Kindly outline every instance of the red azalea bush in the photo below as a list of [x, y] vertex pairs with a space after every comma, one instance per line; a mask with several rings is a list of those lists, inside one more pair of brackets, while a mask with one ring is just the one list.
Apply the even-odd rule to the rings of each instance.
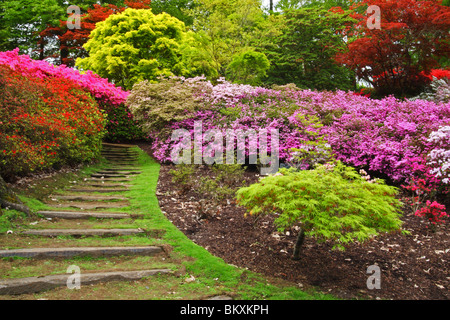
[[435, 78], [439, 80], [445, 78], [446, 78], [450, 79], [450, 70], [444, 69], [434, 69], [429, 72], [430, 73], [421, 72], [421, 75], [425, 76], [428, 80], [430, 83]]
[[77, 163], [89, 160], [98, 155], [104, 131], [105, 118], [94, 99], [76, 83], [68, 79], [52, 77], [25, 77], [22, 73], [4, 65], [0, 65], [0, 128], [0, 174], [7, 179], [15, 175], [23, 175], [38, 170], [42, 170], [61, 165]]
[[446, 211], [445, 205], [439, 204], [439, 203], [435, 201], [432, 202], [428, 200], [426, 202], [426, 206], [425, 206], [421, 209], [417, 211], [416, 211], [415, 215], [421, 217], [426, 217], [429, 221], [434, 229], [436, 225], [438, 225], [443, 223], [446, 221], [442, 218], [450, 216], [446, 213], [445, 209]]

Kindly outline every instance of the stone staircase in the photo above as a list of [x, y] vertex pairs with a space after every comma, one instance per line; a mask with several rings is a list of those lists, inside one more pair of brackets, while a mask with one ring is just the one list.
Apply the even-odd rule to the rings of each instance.
[[[76, 241], [88, 237], [98, 237], [102, 239], [106, 237], [117, 237], [133, 235], [148, 237], [151, 244], [153, 238], [161, 235], [161, 230], [145, 230], [138, 228], [102, 228], [100, 223], [112, 219], [120, 219], [128, 221], [142, 216], [120, 210], [130, 205], [128, 193], [130, 189], [130, 183], [140, 173], [138, 163], [137, 154], [131, 145], [103, 143], [102, 155], [108, 160], [108, 167], [94, 173], [80, 185], [73, 186], [68, 191], [61, 194], [52, 194], [49, 198], [48, 205], [50, 209], [36, 213], [53, 222], [64, 221], [64, 228], [56, 228], [44, 229], [39, 228], [27, 229], [14, 237], [29, 237], [28, 241], [32, 247], [25, 246], [18, 249], [0, 250], [0, 258], [12, 259], [23, 258], [45, 261], [56, 259], [71, 259], [75, 257], [106, 257], [139, 256], [164, 257], [164, 262], [169, 256], [170, 246], [158, 244], [133, 246], [129, 245], [119, 246], [104, 246], [94, 240], [92, 246], [79, 245]], [[20, 278], [6, 278], [0, 279], [0, 295], [17, 295], [42, 291], [65, 286], [71, 274], [62, 274]], [[81, 286], [102, 282], [123, 280], [134, 281], [158, 274], [174, 274], [173, 270], [169, 268], [153, 268], [145, 270], [128, 270], [114, 271], [82, 270], [80, 277]], [[85, 219], [98, 221], [100, 226], [85, 228], [79, 227]], [[51, 241], [42, 242], [48, 246], [42, 246], [38, 239], [58, 238], [64, 239], [57, 244]], [[67, 237], [71, 240], [65, 246], [64, 241]], [[38, 247], [33, 247], [34, 242], [40, 243]]]

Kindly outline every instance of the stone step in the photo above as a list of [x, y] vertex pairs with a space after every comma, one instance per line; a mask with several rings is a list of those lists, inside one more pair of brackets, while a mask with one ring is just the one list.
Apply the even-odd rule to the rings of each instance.
[[28, 248], [22, 249], [0, 250], [0, 258], [16, 257], [42, 259], [61, 258], [71, 258], [77, 256], [108, 257], [113, 256], [133, 255], [146, 256], [152, 256], [163, 252], [162, 247], [156, 246], [143, 246], [135, 247], [129, 246], [131, 247], [75, 247], [53, 248]]
[[107, 148], [123, 148], [128, 149], [126, 148], [131, 148], [135, 147], [135, 145], [127, 144], [111, 143], [103, 142], [102, 145], [104, 149]]
[[132, 162], [136, 162], [137, 160], [137, 158], [135, 157], [117, 157], [105, 156], [106, 160], [108, 160], [110, 162], [118, 162], [122, 161], [126, 162], [127, 161]]
[[103, 171], [99, 171], [94, 174], [109, 175], [135, 175], [143, 173], [140, 171], [136, 171], [128, 170], [130, 171], [120, 170], [107, 170]]
[[128, 184], [110, 183], [95, 183], [91, 182], [93, 183], [85, 183], [76, 187], [89, 187], [98, 188], [120, 188], [125, 191], [128, 190], [126, 189], [130, 187], [133, 186]]
[[108, 159], [108, 162], [112, 165], [125, 166], [129, 166], [138, 165], [138, 162], [135, 160], [116, 159], [115, 159]]
[[124, 219], [136, 217], [127, 213], [113, 212], [91, 212], [69, 211], [39, 211], [36, 213], [45, 216], [43, 217], [49, 218], [72, 219], [87, 219], [91, 218], [104, 219]]
[[131, 205], [127, 202], [122, 201], [118, 202], [112, 202], [94, 201], [90, 201], [88, 202], [66, 202], [50, 203], [46, 204], [51, 207], [60, 208], [77, 208], [83, 210], [103, 209], [107, 209], [122, 208]]
[[127, 235], [142, 234], [146, 232], [142, 229], [31, 229], [20, 233], [26, 235], [41, 236], [46, 237], [69, 236], [79, 237], [84, 236], [118, 236]]
[[101, 153], [112, 154], [128, 154], [139, 155], [137, 154], [139, 153], [132, 149], [120, 148], [103, 148], [101, 151]]
[[107, 172], [114, 171], [134, 171], [138, 170], [137, 168], [123, 167], [111, 167], [113, 168], [102, 169], [105, 171], [109, 171]]
[[107, 151], [103, 151], [102, 150], [101, 155], [105, 157], [110, 157], [114, 158], [115, 157], [119, 157], [117, 158], [123, 157], [138, 158], [138, 154], [133, 152], [123, 152]]
[[[54, 275], [13, 279], [6, 279], [0, 280], [0, 295], [16, 295], [39, 292], [56, 288], [67, 286], [67, 282], [72, 283], [72, 278], [74, 274], [62, 274], [58, 275]], [[86, 273], [81, 270], [80, 274], [80, 286], [89, 285], [106, 282], [117, 281], [135, 281], [140, 280], [143, 278], [161, 274], [175, 274], [171, 269], [152, 269], [150, 270], [144, 270], [122, 271]]]
[[138, 156], [130, 155], [118, 155], [106, 154], [102, 154], [102, 156], [108, 160], [112, 159], [117, 160], [137, 160], [138, 158]]
[[130, 175], [123, 174], [105, 173], [95, 173], [90, 175], [92, 176], [90, 177], [99, 178], [128, 178], [129, 176]]
[[123, 200], [127, 200], [129, 199], [123, 196], [110, 196], [90, 195], [78, 195], [66, 194], [64, 195], [50, 195], [49, 198], [54, 199], [60, 200], [79, 201], [106, 201]]
[[101, 153], [107, 153], [124, 154], [138, 154], [138, 152], [132, 149], [128, 148], [114, 148], [109, 147], [105, 148], [102, 148]]
[[128, 188], [105, 188], [74, 188], [69, 190], [72, 192], [78, 192], [82, 193], [93, 192], [103, 193], [118, 192], [125, 192], [129, 190]]
[[134, 179], [128, 178], [102, 178], [92, 177], [90, 178], [89, 178], [85, 181], [97, 181], [97, 182], [101, 181], [105, 181], [122, 182], [129, 182], [133, 180]]

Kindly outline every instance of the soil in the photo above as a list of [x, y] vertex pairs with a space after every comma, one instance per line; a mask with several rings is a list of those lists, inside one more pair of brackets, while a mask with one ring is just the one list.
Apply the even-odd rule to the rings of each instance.
[[[404, 223], [403, 228], [409, 231], [409, 236], [401, 233], [380, 235], [365, 244], [353, 243], [347, 247], [345, 251], [333, 250], [333, 244], [329, 242], [317, 243], [315, 239], [306, 238], [302, 247], [301, 260], [292, 260], [292, 253], [297, 234], [295, 228], [280, 234], [273, 224], [272, 217], [266, 216], [257, 220], [250, 216], [245, 216], [245, 209], [236, 205], [231, 197], [212, 214], [206, 217], [199, 214], [199, 203], [205, 200], [206, 195], [197, 193], [193, 190], [182, 190], [178, 184], [172, 182], [172, 175], [168, 172], [176, 167], [172, 165], [161, 165], [157, 191], [160, 207], [169, 220], [193, 241], [230, 264], [269, 276], [286, 280], [304, 289], [311, 288], [345, 299], [441, 300], [448, 300], [450, 296], [450, 276], [449, 272], [450, 242], [448, 220], [435, 231], [430, 230], [428, 223], [419, 217], [415, 216], [410, 206], [405, 205], [402, 219]], [[369, 266], [378, 265], [380, 272], [380, 286], [370, 289], [368, 284], [375, 284]], [[195, 174], [196, 178], [211, 175], [211, 168], [202, 165]], [[259, 179], [257, 171], [246, 171], [245, 176], [247, 183], [253, 183]], [[139, 146], [148, 152], [148, 146]]]

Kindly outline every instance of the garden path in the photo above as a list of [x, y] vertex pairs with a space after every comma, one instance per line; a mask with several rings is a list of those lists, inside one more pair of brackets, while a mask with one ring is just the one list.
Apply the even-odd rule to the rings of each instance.
[[[38, 227], [32, 227], [14, 236], [21, 247], [17, 249], [0, 250], [0, 258], [10, 259], [12, 268], [24, 258], [35, 259], [42, 263], [65, 259], [89, 259], [89, 257], [105, 258], [108, 265], [108, 258], [126, 256], [152, 256], [160, 263], [155, 263], [155, 268], [143, 269], [142, 264], [138, 270], [104, 270], [92, 269], [77, 273], [76, 268], [69, 273], [30, 277], [0, 279], [0, 295], [17, 295], [38, 292], [64, 286], [87, 285], [102, 282], [122, 280], [131, 281], [159, 274], [174, 274], [173, 268], [164, 267], [164, 262], [169, 255], [170, 247], [157, 239], [161, 230], [147, 230], [123, 227], [116, 228], [102, 227], [107, 220], [118, 219], [128, 222], [137, 216], [121, 209], [130, 205], [129, 184], [139, 173], [138, 156], [131, 145], [103, 143], [102, 154], [108, 162], [108, 167], [94, 173], [81, 185], [74, 186], [63, 193], [52, 195], [48, 205], [51, 209], [36, 213], [52, 221], [64, 221], [63, 228], [54, 227], [49, 229], [42, 229]], [[132, 235], [142, 235], [144, 240], [139, 240], [146, 245], [116, 245], [119, 241], [128, 242], [126, 237]], [[109, 236], [111, 245], [103, 245]], [[42, 240], [43, 238], [57, 240], [53, 241]]]

